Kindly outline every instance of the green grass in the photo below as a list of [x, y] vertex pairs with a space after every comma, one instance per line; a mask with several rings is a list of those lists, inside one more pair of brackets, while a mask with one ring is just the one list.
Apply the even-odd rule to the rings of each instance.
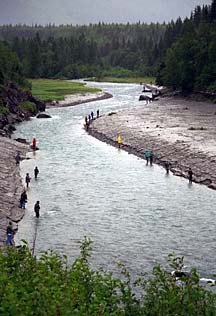
[[29, 101], [25, 101], [26, 102], [22, 102], [20, 105], [20, 106], [23, 110], [28, 111], [32, 113], [36, 113], [36, 107], [35, 103]]
[[100, 78], [95, 78], [94, 81], [101, 82], [105, 82], [122, 83], [140, 83], [145, 84], [143, 83], [151, 84], [155, 84], [155, 78], [153, 77], [120, 77], [121, 78], [113, 77], [104, 77]]
[[31, 80], [32, 86], [32, 94], [39, 99], [44, 102], [57, 101], [64, 100], [64, 95], [92, 92], [92, 93], [100, 91], [99, 89], [87, 87], [85, 84], [77, 82], [71, 82], [63, 80], [59, 80], [37, 79], [33, 79]]

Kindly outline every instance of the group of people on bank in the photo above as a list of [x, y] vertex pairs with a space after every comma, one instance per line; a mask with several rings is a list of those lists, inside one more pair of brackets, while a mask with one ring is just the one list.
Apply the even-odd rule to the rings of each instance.
[[[27, 193], [27, 191], [30, 185], [31, 179], [29, 173], [26, 173], [25, 180], [26, 187], [21, 194], [19, 202], [19, 206], [21, 209], [25, 209], [26, 208], [26, 204], [28, 200]], [[6, 245], [14, 245], [14, 235], [17, 230], [18, 229], [14, 229], [11, 221], [10, 220], [6, 230]], [[34, 210], [36, 218], [39, 218], [40, 216], [40, 201], [37, 201], [34, 206]], [[20, 162], [22, 159], [19, 151], [18, 151], [15, 157], [15, 161], [17, 166], [21, 163]], [[34, 179], [37, 180], [39, 173], [39, 168], [36, 166], [34, 169]], [[33, 138], [33, 141], [31, 147], [34, 150], [36, 150], [36, 138]]]
[[85, 126], [88, 131], [89, 126], [94, 119], [99, 118], [100, 114], [99, 113], [99, 108], [96, 113], [96, 118], [93, 111], [91, 111], [91, 113], [86, 116], [85, 117]]

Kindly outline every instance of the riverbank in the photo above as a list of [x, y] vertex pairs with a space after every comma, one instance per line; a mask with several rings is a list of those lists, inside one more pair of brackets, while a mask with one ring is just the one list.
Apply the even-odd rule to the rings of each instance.
[[46, 104], [46, 108], [61, 107], [65, 107], [78, 105], [83, 103], [87, 103], [91, 102], [105, 99], [112, 98], [112, 95], [106, 92], [100, 91], [101, 92], [87, 93], [76, 94], [70, 95], [66, 95], [64, 100], [59, 101], [47, 102]]
[[189, 166], [193, 171], [193, 180], [198, 183], [206, 185], [210, 188], [216, 189], [216, 122], [216, 105], [205, 102], [198, 102], [187, 100], [180, 98], [161, 98], [161, 99], [147, 105], [143, 101], [143, 106], [137, 107], [131, 110], [118, 112], [111, 115], [103, 116], [96, 120], [90, 125], [89, 134], [105, 142], [117, 147], [117, 136], [121, 134], [122, 140], [122, 149], [139, 157], [144, 158], [143, 154], [147, 149], [152, 150], [155, 156], [155, 163], [162, 165], [167, 161], [170, 163], [173, 174], [187, 178]]
[[17, 151], [21, 151], [21, 156], [24, 160], [26, 153], [30, 150], [28, 146], [15, 141], [5, 137], [0, 137], [0, 163], [1, 167], [0, 180], [0, 198], [1, 202], [0, 207], [0, 245], [3, 246], [6, 236], [6, 228], [10, 219], [13, 223], [13, 227], [16, 227], [16, 223], [20, 221], [24, 215], [24, 210], [19, 208], [19, 201], [20, 197], [23, 187], [22, 180], [20, 176], [20, 169], [18, 165], [16, 167], [15, 158]]

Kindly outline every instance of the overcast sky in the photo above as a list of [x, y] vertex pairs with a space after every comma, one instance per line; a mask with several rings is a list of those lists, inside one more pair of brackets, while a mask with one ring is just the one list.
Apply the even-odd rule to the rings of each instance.
[[148, 23], [153, 22], [160, 22], [174, 20], [180, 16], [183, 18], [190, 15], [191, 11], [198, 5], [209, 4], [213, 1], [210, 0], [0, 0], [0, 24], [35, 24], [35, 23], [44, 25], [49, 23], [62, 24], [81, 24], [98, 23], [99, 21], [107, 23], [114, 22], [124, 23], [131, 22], [144, 22]]

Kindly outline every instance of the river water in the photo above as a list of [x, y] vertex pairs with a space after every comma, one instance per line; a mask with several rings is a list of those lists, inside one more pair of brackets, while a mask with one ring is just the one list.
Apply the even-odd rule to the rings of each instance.
[[[36, 255], [42, 250], [53, 249], [59, 253], [68, 255], [71, 261], [79, 254], [79, 241], [88, 235], [93, 241], [92, 263], [94, 267], [102, 265], [107, 270], [117, 271], [117, 261], [124, 262], [131, 273], [137, 276], [142, 272], [150, 272], [156, 263], [166, 264], [167, 254], [174, 252], [179, 255], [184, 255], [186, 264], [188, 268], [197, 267], [202, 276], [210, 277], [215, 271], [215, 217], [216, 191], [211, 190], [204, 186], [194, 184], [189, 186], [187, 180], [170, 175], [166, 176], [163, 168], [155, 165], [151, 167], [145, 165], [145, 161], [99, 141], [88, 135], [83, 129], [84, 117], [92, 110], [96, 113], [97, 108], [103, 114], [136, 106], [147, 106], [143, 103], [139, 103], [138, 99], [141, 89], [141, 85], [129, 84], [90, 83], [90, 85], [102, 88], [113, 95], [113, 98], [79, 105], [72, 107], [48, 109], [47, 113], [52, 115], [52, 119], [38, 119], [34, 118], [17, 126], [15, 137], [23, 137], [30, 141], [36, 136], [40, 150], [33, 154], [29, 152], [30, 159], [21, 163], [21, 171], [23, 178], [27, 171], [32, 177], [30, 187], [27, 192], [29, 200], [24, 218], [19, 224], [19, 231], [16, 237], [17, 244], [22, 239], [26, 239], [31, 247], [35, 233], [35, 229], [37, 224], [37, 235], [35, 247]], [[39, 199], [41, 206], [41, 218], [37, 220], [33, 211], [34, 203]], [[33, 170], [37, 164], [40, 171], [38, 181], [33, 180]]]

